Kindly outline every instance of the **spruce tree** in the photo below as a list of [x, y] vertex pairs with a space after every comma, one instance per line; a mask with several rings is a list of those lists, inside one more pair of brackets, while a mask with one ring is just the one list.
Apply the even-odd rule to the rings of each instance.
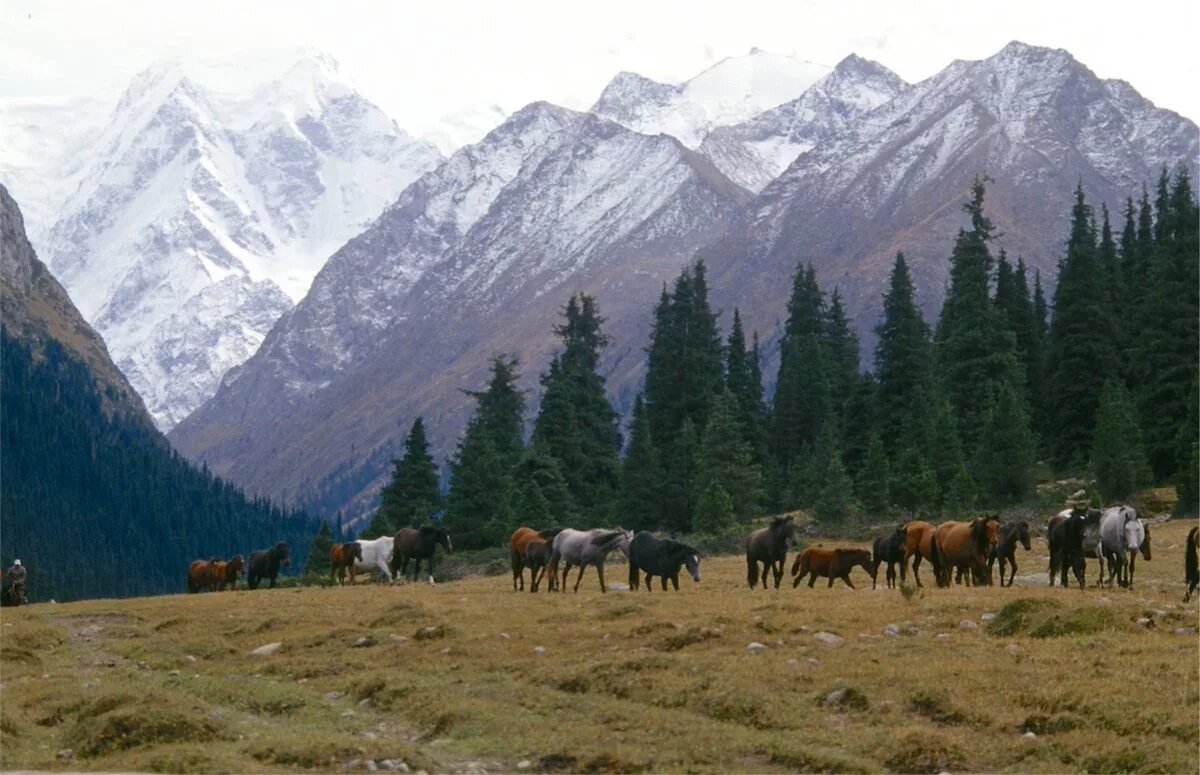
[[708, 424], [704, 431], [697, 458], [695, 483], [697, 499], [715, 483], [731, 498], [736, 516], [744, 521], [761, 513], [765, 495], [761, 471], [753, 459], [752, 451], [742, 432], [738, 398], [726, 388], [715, 400]]
[[974, 507], [976, 498], [976, 485], [965, 465], [960, 464], [943, 496], [943, 508], [951, 514], [959, 515], [969, 511]]
[[697, 460], [700, 449], [700, 435], [694, 422], [689, 418], [684, 420], [681, 429], [669, 446], [664, 467], [665, 479], [662, 484], [664, 529], [677, 532], [690, 531], [695, 511], [698, 475]]
[[938, 495], [936, 476], [917, 447], [909, 446], [902, 449], [891, 469], [891, 476], [889, 484], [889, 493], [892, 501], [910, 515], [914, 516], [922, 510], [933, 507]]
[[563, 311], [564, 321], [554, 332], [563, 342], [564, 350], [552, 360], [548, 372], [540, 378], [545, 391], [533, 433], [533, 444], [543, 454], [555, 459], [574, 502], [586, 518], [599, 519], [609, 513], [618, 488], [620, 436], [617, 415], [606, 397], [604, 379], [597, 371], [600, 353], [609, 341], [601, 332], [602, 319], [592, 296], [581, 294], [571, 297]]
[[331, 529], [327, 520], [322, 520], [319, 529], [313, 537], [310, 545], [309, 554], [304, 565], [304, 573], [308, 575], [325, 576], [331, 569], [330, 553], [334, 543]]
[[711, 534], [718, 534], [730, 528], [736, 524], [734, 500], [718, 482], [712, 482], [703, 492], [697, 504], [696, 515], [693, 528], [695, 532]]
[[934, 473], [939, 493], [944, 498], [949, 491], [954, 478], [965, 465], [965, 458], [951, 407], [948, 402], [942, 401], [936, 411], [927, 460]]
[[976, 468], [979, 489], [992, 505], [1004, 505], [1018, 503], [1030, 497], [1034, 490], [1034, 468], [1036, 461], [1036, 448], [1023, 398], [1011, 386], [1003, 385], [999, 389], [980, 440]]
[[1111, 378], [1104, 383], [1096, 419], [1092, 452], [1092, 459], [1098, 488], [1105, 501], [1112, 502], [1125, 499], [1150, 480], [1150, 474], [1134, 402], [1123, 384]]
[[852, 392], [845, 406], [842, 424], [843, 451], [843, 461], [849, 474], [856, 480], [865, 462], [871, 438], [879, 432], [880, 422], [878, 414], [877, 393], [877, 384], [872, 372], [867, 372], [857, 379]]
[[1099, 394], [1096, 384], [1097, 376], [1118, 373], [1111, 311], [1105, 304], [1105, 288], [1101, 280], [1091, 209], [1080, 185], [1076, 189], [1066, 256], [1060, 261], [1054, 301], [1054, 311], [1047, 343], [1047, 355], [1045, 440], [1050, 459], [1060, 471], [1086, 462], [1090, 449]]
[[634, 530], [658, 529], [666, 522], [663, 507], [663, 466], [653, 440], [643, 401], [640, 393], [635, 401], [630, 425], [628, 449], [622, 462], [620, 490], [612, 522]]
[[566, 477], [558, 460], [534, 446], [523, 454], [511, 473], [513, 491], [512, 512], [516, 522], [523, 524], [545, 526], [556, 525], [574, 527], [593, 527], [604, 519], [597, 518], [581, 520]]
[[1179, 472], [1176, 481], [1176, 486], [1178, 499], [1174, 512], [1178, 514], [1195, 514], [1200, 503], [1200, 439], [1197, 432], [1200, 427], [1200, 382], [1193, 382], [1189, 410], [1186, 421], [1180, 426], [1176, 439], [1177, 456]]
[[748, 351], [739, 311], [735, 307], [733, 322], [726, 346], [726, 387], [737, 398], [743, 437], [749, 446], [754, 461], [761, 466], [766, 456], [766, 439], [765, 414], [757, 334], [755, 334], [753, 346]]
[[970, 230], [960, 229], [951, 258], [950, 281], [937, 332], [935, 356], [940, 374], [942, 391], [953, 407], [964, 443], [969, 447], [975, 445], [987, 420], [988, 405], [1003, 386], [1023, 386], [1024, 380], [1015, 352], [1015, 337], [1002, 323], [989, 294], [989, 283], [992, 261], [989, 244], [993, 237], [994, 226], [983, 212], [985, 185], [981, 179], [976, 179], [972, 187], [972, 198], [963, 207], [972, 221]]
[[824, 299], [816, 279], [815, 270], [810, 266], [798, 266], [793, 278], [792, 292], [788, 302], [788, 318], [780, 344], [780, 364], [769, 424], [769, 447], [775, 463], [785, 478], [790, 477], [789, 470], [805, 444], [814, 441], [821, 424], [832, 409], [828, 379], [830, 371], [823, 346], [827, 329]]
[[883, 298], [883, 317], [876, 329], [875, 372], [880, 422], [880, 434], [886, 448], [896, 450], [915, 441], [904, 437], [927, 427], [933, 394], [930, 333], [916, 303], [915, 290], [903, 253], [897, 253], [890, 277], [888, 289]]
[[381, 491], [381, 504], [375, 519], [385, 520], [392, 534], [401, 527], [418, 526], [428, 523], [441, 508], [442, 502], [437, 469], [430, 454], [422, 417], [418, 417], [413, 423], [404, 441], [404, 452], [402, 458], [395, 460], [391, 482]]
[[831, 390], [832, 404], [840, 419], [844, 418], [845, 405], [852, 394], [858, 380], [859, 372], [859, 345], [857, 335], [846, 317], [839, 290], [835, 288], [830, 297], [829, 303], [823, 313], [823, 338], [828, 369], [828, 382]]
[[874, 433], [869, 441], [865, 460], [856, 482], [856, 491], [859, 503], [867, 514], [876, 517], [883, 515], [890, 505], [889, 488], [889, 467], [886, 451], [879, 435]]

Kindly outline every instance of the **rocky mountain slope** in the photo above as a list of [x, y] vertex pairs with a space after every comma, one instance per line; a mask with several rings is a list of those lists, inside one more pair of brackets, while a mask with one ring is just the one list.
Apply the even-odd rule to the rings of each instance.
[[[639, 134], [608, 120], [539, 103], [520, 110], [478, 144], [463, 149], [408, 188], [374, 225], [334, 254], [303, 301], [280, 321], [251, 360], [227, 375], [217, 395], [176, 428], [170, 438], [184, 453], [264, 494], [363, 516], [379, 486], [395, 444], [415, 414], [424, 414], [437, 453], [449, 453], [470, 406], [460, 389], [477, 387], [494, 352], [519, 353], [532, 405], [537, 402], [536, 379], [554, 346], [550, 329], [567, 294], [581, 290], [597, 295], [613, 344], [602, 361], [614, 399], [624, 409], [640, 385], [651, 310], [662, 284], [697, 254], [708, 260], [714, 304], [727, 324], [734, 305], [769, 344], [780, 323], [796, 263], [813, 262], [826, 289], [838, 284], [870, 354], [880, 295], [896, 249], [905, 250], [929, 317], [936, 313], [954, 233], [962, 222], [961, 204], [975, 175], [990, 175], [988, 210], [1003, 234], [997, 245], [1023, 256], [1050, 284], [1063, 241], [1070, 192], [1081, 179], [1091, 201], [1115, 207], [1163, 165], [1198, 158], [1197, 125], [1145, 101], [1128, 84], [1101, 80], [1065, 52], [1014, 43], [987, 60], [954, 63], [934, 77], [909, 88], [863, 60], [849, 59], [815, 93], [751, 125], [788, 129], [739, 137], [752, 147], [756, 137], [785, 138], [799, 156], [755, 197], [722, 174], [716, 163], [669, 136]], [[681, 91], [622, 76], [630, 89], [608, 90], [596, 109], [630, 116], [659, 116]], [[698, 131], [688, 141], [704, 146]]]
[[414, 179], [437, 164], [441, 156], [431, 144], [410, 137], [341, 78], [335, 61], [318, 54], [307, 54], [276, 78], [246, 93], [209, 89], [177, 63], [144, 71], [130, 84], [109, 121], [65, 169], [73, 191], [56, 209], [58, 220], [43, 230], [40, 245], [47, 262], [109, 344], [117, 362], [144, 399], [161, 428], [171, 427], [212, 394], [221, 375], [253, 353], [272, 324], [303, 294], [326, 257], [363, 228]]

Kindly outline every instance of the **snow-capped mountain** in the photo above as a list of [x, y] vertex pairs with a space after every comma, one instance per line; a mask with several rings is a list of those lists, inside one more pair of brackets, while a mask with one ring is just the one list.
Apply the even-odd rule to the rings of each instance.
[[602, 118], [537, 102], [519, 111], [477, 144], [463, 148], [408, 188], [374, 225], [331, 257], [305, 298], [272, 330], [255, 356], [226, 376], [216, 396], [172, 431], [172, 442], [192, 457], [211, 461], [220, 476], [253, 472], [247, 482], [294, 502], [344, 496], [364, 508], [388, 469], [389, 451], [401, 425], [420, 412], [449, 440], [464, 421], [470, 400], [457, 389], [480, 383], [492, 352], [511, 352], [522, 356], [526, 386], [531, 388], [554, 343], [548, 333], [568, 295], [581, 289], [600, 296], [621, 344], [609, 353], [608, 367], [617, 373], [640, 362], [644, 326], [659, 288], [699, 246], [715, 239], [748, 198], [707, 160], [668, 136], [644, 136]]
[[716, 128], [705, 137], [698, 150], [710, 158], [731, 180], [754, 192], [760, 191], [780, 174], [802, 153], [832, 142], [845, 143], [858, 132], [857, 120], [875, 108], [894, 99], [909, 88], [908, 84], [882, 65], [851, 54], [797, 98], [762, 113], [745, 122]]
[[141, 394], [161, 428], [168, 429], [211, 395], [223, 373], [253, 353], [273, 323], [302, 296], [326, 257], [363, 228], [413, 180], [436, 165], [442, 157], [432, 145], [408, 136], [342, 78], [333, 59], [308, 53], [277, 78], [242, 93], [205, 87], [180, 64], [167, 64], [143, 72], [128, 86], [108, 124], [89, 143], [73, 176], [76, 187], [43, 239], [41, 250], [86, 317], [102, 332], [118, 364]]
[[[1200, 137], [1195, 124], [1147, 102], [1125, 83], [1101, 80], [1065, 52], [1013, 44], [985, 61], [953, 63], [934, 77], [908, 88], [871, 63], [849, 58], [809, 96], [799, 88], [779, 111], [742, 123], [741, 142], [774, 137], [804, 150], [756, 196], [730, 181], [711, 160], [651, 126], [645, 135], [610, 120], [537, 102], [517, 112], [476, 145], [465, 147], [411, 185], [377, 221], [331, 257], [303, 301], [281, 319], [252, 358], [227, 374], [216, 395], [174, 429], [170, 438], [182, 452], [258, 493], [359, 518], [369, 509], [400, 438], [416, 414], [424, 415], [436, 454], [448, 454], [471, 406], [459, 389], [479, 386], [494, 353], [517, 353], [535, 412], [538, 375], [555, 347], [551, 329], [568, 294], [584, 290], [596, 296], [613, 342], [602, 363], [614, 401], [625, 409], [640, 386], [652, 307], [662, 286], [696, 255], [706, 258], [713, 304], [726, 323], [738, 306], [748, 330], [760, 332], [770, 349], [798, 261], [813, 262], [826, 289], [838, 285], [870, 355], [880, 298], [896, 249], [905, 250], [929, 317], [937, 312], [953, 239], [973, 177], [989, 175], [987, 210], [1002, 235], [996, 244], [1040, 270], [1048, 287], [1064, 241], [1070, 194], [1080, 179], [1090, 200], [1116, 207], [1164, 164], [1198, 160]], [[687, 89], [620, 75], [597, 107], [647, 117]], [[695, 144], [704, 138], [685, 122]]]
[[590, 111], [636, 131], [648, 134], [668, 133], [694, 150], [714, 128], [744, 122], [764, 111], [795, 99], [819, 79], [829, 73], [829, 68], [794, 56], [784, 56], [753, 49], [746, 56], [726, 58], [683, 84], [664, 84], [634, 73], [620, 72], [605, 88]]
[[441, 153], [448, 156], [464, 146], [477, 143], [491, 131], [502, 123], [509, 115], [502, 107], [492, 104], [461, 109], [441, 116], [434, 126], [420, 133], [420, 137], [436, 146]]

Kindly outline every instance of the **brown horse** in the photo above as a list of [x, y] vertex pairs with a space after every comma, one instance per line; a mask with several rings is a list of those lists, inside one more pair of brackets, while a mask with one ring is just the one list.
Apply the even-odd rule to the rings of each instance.
[[207, 561], [203, 560], [196, 560], [189, 564], [187, 572], [187, 585], [189, 593], [197, 593], [201, 591], [217, 591], [219, 586], [214, 573], [214, 567], [220, 560], [215, 557]]
[[219, 591], [224, 591], [227, 585], [233, 590], [236, 590], [236, 585], [239, 573], [244, 569], [244, 561], [241, 555], [236, 555], [229, 562], [218, 560], [212, 563], [211, 570], [214, 588]]
[[[536, 538], [525, 544], [523, 555], [523, 565], [530, 570], [531, 576], [530, 592], [537, 592], [542, 578], [548, 568], [553, 551], [552, 542], [541, 538]], [[557, 573], [552, 572], [549, 576], [548, 583], [548, 591], [555, 591], [557, 587]]]
[[936, 579], [940, 571], [938, 558], [932, 550], [932, 540], [935, 526], [928, 522], [918, 520], [914, 520], [903, 525], [901, 529], [905, 532], [905, 541], [903, 549], [903, 559], [900, 564], [900, 574], [902, 583], [906, 581], [907, 568], [909, 557], [913, 559], [912, 568], [918, 588], [923, 586], [919, 576], [919, 569], [922, 559], [928, 559], [933, 567]]
[[339, 585], [343, 585], [348, 570], [351, 585], [356, 584], [356, 564], [363, 561], [362, 545], [357, 542], [347, 542], [349, 543], [335, 544], [330, 551], [331, 575], [331, 582], [336, 579]]
[[[525, 555], [528, 544], [533, 541], [550, 541], [557, 533], [561, 532], [561, 528], [552, 528], [539, 531], [533, 528], [523, 526], [516, 529], [510, 539], [510, 557], [513, 576], [513, 585], [514, 591], [524, 590], [524, 580], [523, 571], [526, 566]], [[531, 573], [535, 572], [531, 568]]]
[[811, 547], [802, 551], [794, 560], [791, 572], [794, 578], [793, 587], [797, 587], [807, 574], [809, 578], [808, 586], [812, 588], [818, 576], [828, 577], [828, 587], [832, 588], [834, 579], [840, 578], [853, 590], [854, 586], [849, 578], [850, 570], [859, 565], [869, 574], [874, 574], [874, 564], [871, 552], [867, 550], [842, 548], [828, 549], [817, 547]]
[[747, 576], [751, 590], [756, 587], [759, 579], [759, 564], [763, 565], [761, 576], [763, 588], [767, 589], [770, 574], [774, 576], [775, 589], [778, 589], [783, 575], [787, 551], [794, 542], [798, 531], [790, 516], [778, 516], [772, 518], [767, 527], [751, 532], [746, 540]]
[[987, 582], [987, 560], [999, 537], [1001, 523], [997, 516], [977, 517], [970, 522], [949, 521], [936, 526], [932, 540], [932, 550], [937, 559], [937, 582], [940, 587], [950, 586], [952, 570], [962, 571], [970, 582], [978, 584]]
[[1200, 527], [1192, 527], [1187, 536], [1185, 547], [1185, 580], [1187, 588], [1183, 601], [1188, 603], [1200, 584]]

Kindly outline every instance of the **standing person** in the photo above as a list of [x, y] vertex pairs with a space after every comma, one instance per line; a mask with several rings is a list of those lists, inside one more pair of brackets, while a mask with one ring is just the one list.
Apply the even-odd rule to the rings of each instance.
[[0, 601], [5, 606], [18, 606], [26, 602], [26, 586], [27, 570], [21, 563], [20, 559], [15, 559], [12, 566], [5, 571], [4, 576]]

